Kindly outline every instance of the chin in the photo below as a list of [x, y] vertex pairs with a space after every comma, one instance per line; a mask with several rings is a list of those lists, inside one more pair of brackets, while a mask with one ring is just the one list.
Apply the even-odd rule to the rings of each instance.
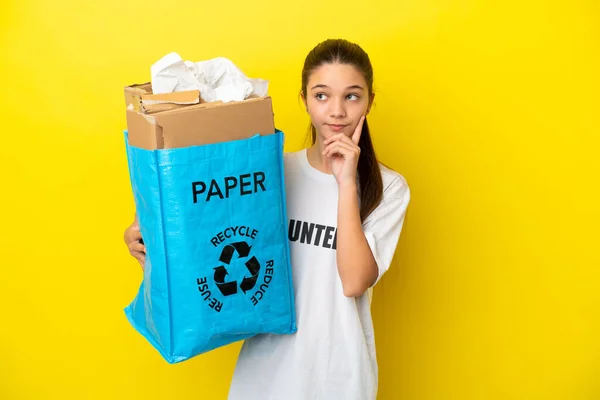
[[321, 137], [322, 136], [326, 138], [337, 135], [341, 133], [349, 137], [352, 135], [348, 132], [349, 128], [350, 127], [346, 127], [341, 130], [335, 130], [326, 126], [325, 126], [322, 131]]

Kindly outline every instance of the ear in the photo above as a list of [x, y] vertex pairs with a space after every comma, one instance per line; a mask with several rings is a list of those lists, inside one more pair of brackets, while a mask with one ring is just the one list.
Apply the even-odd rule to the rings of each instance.
[[373, 104], [375, 96], [375, 93], [371, 93], [370, 95], [369, 102], [365, 115], [368, 115]]
[[306, 99], [304, 92], [301, 92], [300, 95], [305, 106], [306, 111], [308, 112], [307, 100]]

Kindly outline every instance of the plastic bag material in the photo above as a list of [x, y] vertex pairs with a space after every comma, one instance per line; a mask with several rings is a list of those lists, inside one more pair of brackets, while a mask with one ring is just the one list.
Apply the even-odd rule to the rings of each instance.
[[143, 281], [135, 298], [124, 310], [131, 325], [153, 345], [168, 363], [177, 363], [219, 347], [263, 333], [288, 334], [297, 332], [289, 248], [286, 231], [287, 221], [283, 167], [283, 132], [277, 130], [275, 134], [221, 143], [172, 149], [147, 150], [128, 145], [127, 132], [125, 138], [131, 184], [142, 236], [147, 250]]

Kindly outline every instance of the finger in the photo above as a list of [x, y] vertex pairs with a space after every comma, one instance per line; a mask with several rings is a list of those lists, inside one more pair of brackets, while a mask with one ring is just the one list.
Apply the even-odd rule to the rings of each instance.
[[139, 260], [139, 258], [143, 253], [136, 251], [130, 251], [130, 254], [135, 258]]
[[131, 230], [131, 235], [137, 240], [141, 239], [142, 237], [141, 232], [139, 228], [140, 227], [132, 227]]
[[136, 234], [140, 233], [140, 228], [139, 224], [137, 220], [136, 220], [129, 226], [128, 231], [129, 231]]
[[139, 252], [133, 252], [131, 253], [134, 258], [138, 260], [138, 262], [145, 263], [145, 257], [146, 257], [145, 253]]
[[134, 241], [129, 244], [130, 251], [133, 251], [146, 253], [146, 249], [145, 245], [142, 244], [137, 241]]
[[344, 138], [349, 139], [347, 135], [343, 133], [338, 133], [326, 139], [324, 142], [325, 146], [326, 145], [336, 141], [344, 140]]
[[128, 228], [127, 228], [124, 234], [124, 238], [126, 243], [128, 244], [133, 241], [138, 241], [143, 238], [142, 237], [140, 230], [132, 225]]
[[343, 133], [342, 133], [334, 135], [328, 138], [324, 141], [324, 145], [327, 145], [332, 143], [336, 141], [339, 141], [351, 144], [354, 144], [353, 140], [347, 135]]
[[333, 155], [338, 154], [344, 156], [344, 158], [348, 158], [354, 151], [354, 149], [348, 145], [349, 144], [339, 142], [335, 142], [330, 145], [328, 149], [326, 149], [325, 154], [326, 157], [329, 157]]
[[335, 154], [340, 154], [346, 159], [356, 156], [358, 152], [356, 146], [341, 142], [334, 142], [326, 148], [325, 153], [326, 156], [329, 157]]
[[346, 138], [346, 140], [341, 140], [335, 141], [326, 146], [322, 154], [325, 155], [328, 151], [331, 148], [336, 145], [344, 145], [346, 149], [347, 148], [351, 149], [356, 152], [358, 153], [361, 149], [350, 140], [351, 139]]
[[357, 145], [358, 145], [362, 133], [362, 129], [366, 117], [363, 115], [359, 121], [355, 130], [352, 136], [352, 141]]
[[356, 152], [360, 151], [360, 147], [354, 144], [354, 142], [348, 138], [345, 139], [347, 140], [338, 140], [325, 146], [325, 150], [323, 150], [323, 153], [327, 152], [326, 151], [334, 146], [339, 145], [343, 146], [345, 148], [351, 149]]

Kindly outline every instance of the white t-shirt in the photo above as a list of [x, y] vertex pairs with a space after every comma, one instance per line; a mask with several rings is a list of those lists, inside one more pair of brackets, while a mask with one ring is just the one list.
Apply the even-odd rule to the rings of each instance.
[[[334, 176], [321, 172], [310, 165], [305, 150], [285, 154], [285, 176], [292, 266], [298, 331], [291, 335], [258, 335], [246, 340], [241, 350], [230, 388], [228, 400], [375, 400], [377, 391], [378, 376], [373, 327], [370, 308], [372, 288], [360, 297], [352, 298], [344, 296], [336, 262], [336, 237], [338, 189]], [[406, 181], [402, 176], [380, 164], [384, 189], [383, 200], [362, 225], [379, 270], [378, 281], [390, 265], [400, 234], [410, 196]]]

